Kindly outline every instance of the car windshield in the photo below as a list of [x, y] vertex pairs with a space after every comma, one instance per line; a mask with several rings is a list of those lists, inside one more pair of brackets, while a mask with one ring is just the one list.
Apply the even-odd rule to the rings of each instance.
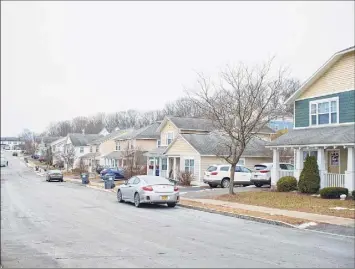
[[212, 172], [217, 170], [217, 167], [215, 166], [210, 166], [207, 170], [208, 172]]
[[267, 168], [267, 166], [265, 165], [255, 165], [254, 168], [256, 171], [263, 170]]
[[50, 170], [48, 173], [52, 174], [61, 173], [61, 171], [59, 170]]
[[144, 177], [146, 178], [142, 178], [147, 184], [151, 185], [155, 185], [166, 184], [173, 185], [169, 180], [161, 177]]

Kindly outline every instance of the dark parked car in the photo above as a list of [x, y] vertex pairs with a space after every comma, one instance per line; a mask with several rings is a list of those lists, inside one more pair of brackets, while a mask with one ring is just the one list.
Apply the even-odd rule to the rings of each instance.
[[49, 170], [46, 177], [46, 181], [59, 180], [57, 181], [63, 182], [63, 175], [61, 171], [59, 170]]
[[97, 174], [100, 174], [103, 169], [104, 171], [104, 167], [102, 166], [97, 166], [96, 169]]
[[40, 158], [39, 157], [39, 155], [35, 154], [31, 155], [31, 158], [36, 159]]
[[13, 152], [12, 156], [18, 156], [18, 153], [17, 152]]
[[100, 174], [100, 178], [104, 180], [111, 176], [114, 176], [115, 180], [124, 179], [124, 170], [121, 168], [106, 168], [108, 169], [103, 169]]
[[48, 159], [44, 156], [40, 156], [39, 159], [40, 162], [46, 162], [47, 160]]

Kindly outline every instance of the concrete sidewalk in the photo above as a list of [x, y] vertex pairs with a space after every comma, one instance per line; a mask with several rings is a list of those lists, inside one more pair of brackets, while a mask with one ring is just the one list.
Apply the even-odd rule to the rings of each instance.
[[195, 199], [181, 198], [181, 201], [190, 201], [203, 203], [203, 204], [227, 207], [237, 209], [242, 209], [252, 211], [267, 213], [271, 215], [279, 215], [296, 218], [309, 220], [318, 223], [325, 223], [329, 224], [345, 226], [350, 227], [355, 227], [355, 220], [353, 219], [324, 215], [317, 214], [304, 212], [284, 210], [283, 209], [271, 208], [267, 207], [250, 205], [238, 203], [209, 199]]

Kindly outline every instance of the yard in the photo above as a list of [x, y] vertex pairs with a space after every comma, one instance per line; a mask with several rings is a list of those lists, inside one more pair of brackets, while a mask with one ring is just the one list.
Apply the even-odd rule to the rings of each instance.
[[274, 208], [320, 214], [355, 219], [355, 200], [344, 200], [346, 201], [325, 199], [308, 195], [292, 192], [287, 193], [283, 192], [264, 191], [262, 192], [251, 192], [239, 193], [235, 195], [231, 195], [227, 194], [216, 197], [213, 199], [245, 204], [269, 207]]

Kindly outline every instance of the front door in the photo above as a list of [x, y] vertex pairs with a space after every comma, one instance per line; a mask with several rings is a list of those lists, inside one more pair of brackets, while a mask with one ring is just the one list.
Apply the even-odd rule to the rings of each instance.
[[330, 150], [332, 151], [328, 151], [328, 173], [336, 173], [336, 174], [340, 173], [340, 150]]

